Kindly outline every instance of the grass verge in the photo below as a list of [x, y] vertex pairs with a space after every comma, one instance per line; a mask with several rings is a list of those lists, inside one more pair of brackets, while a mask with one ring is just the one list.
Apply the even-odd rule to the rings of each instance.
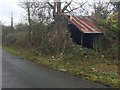
[[110, 87], [115, 87], [120, 88], [120, 79], [117, 72], [118, 72], [118, 68], [116, 64], [110, 63], [109, 61], [105, 61], [103, 58], [103, 60], [101, 59], [93, 60], [95, 59], [83, 60], [84, 59], [80, 60], [68, 60], [58, 59], [52, 56], [46, 56], [42, 57], [31, 52], [26, 50], [21, 50], [17, 49], [14, 47], [5, 47], [4, 45], [3, 49], [8, 52], [15, 55], [20, 57], [23, 58], [34, 61], [34, 62], [49, 66], [50, 67], [51, 67], [60, 71], [67, 72], [73, 75], [76, 75], [84, 78], [90, 80], [94, 80], [92, 81], [98, 82]]

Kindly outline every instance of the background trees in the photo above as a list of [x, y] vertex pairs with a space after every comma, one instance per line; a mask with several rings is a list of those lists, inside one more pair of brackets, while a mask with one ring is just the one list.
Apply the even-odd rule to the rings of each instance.
[[[28, 0], [27, 1], [21, 2], [20, 1], [19, 6], [23, 8], [26, 12], [27, 22], [26, 24], [19, 24], [14, 27], [15, 28], [13, 32], [10, 32], [9, 29], [10, 27], [3, 26], [4, 31], [3, 32], [3, 41], [9, 43], [7, 42], [14, 44], [15, 42], [17, 46], [22, 45], [20, 46], [25, 47], [25, 45], [28, 45], [28, 47], [34, 47], [36, 51], [37, 51], [40, 53], [50, 54], [52, 53], [58, 55], [61, 53], [64, 53], [70, 50], [67, 49], [71, 49], [70, 51], [73, 52], [72, 50], [74, 50], [70, 48], [74, 48], [75, 44], [74, 44], [69, 36], [70, 36], [67, 28], [66, 27], [66, 22], [62, 15], [64, 14], [78, 15], [78, 11], [80, 10], [82, 14], [79, 15], [86, 16], [84, 15], [90, 16], [92, 20], [93, 18], [95, 22], [103, 31], [104, 33], [105, 34], [96, 41], [99, 41], [97, 49], [94, 49], [103, 53], [104, 49], [105, 50], [109, 52], [111, 56], [116, 57], [117, 49], [117, 41], [118, 31], [117, 18], [116, 20], [112, 20], [108, 17], [112, 17], [115, 15], [114, 13], [112, 14], [113, 16], [111, 16], [111, 12], [115, 11], [116, 13], [118, 6], [115, 4], [113, 4], [114, 6], [112, 10], [110, 7], [112, 4], [109, 2], [105, 2], [102, 0], [99, 1], [95, 3], [96, 2], [91, 3], [91, 5], [86, 1], [82, 2], [70, 0], [68, 3], [68, 1], [60, 2], [62, 0], [59, 0], [59, 2], [40, 2], [37, 0], [30, 1]], [[85, 6], [90, 6], [91, 10], [91, 14], [89, 11], [90, 10], [86, 10]], [[19, 44], [21, 43], [25, 43], [23, 45]], [[88, 12], [88, 15], [86, 13], [84, 12]], [[17, 37], [18, 35], [19, 37], [19, 38]], [[105, 43], [107, 42], [108, 44]]]

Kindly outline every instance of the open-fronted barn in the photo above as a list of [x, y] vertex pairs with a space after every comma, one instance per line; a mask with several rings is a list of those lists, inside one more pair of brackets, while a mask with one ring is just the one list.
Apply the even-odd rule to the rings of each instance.
[[71, 38], [74, 40], [72, 41], [78, 44], [83, 46], [81, 47], [93, 48], [94, 46], [94, 41], [97, 36], [102, 34], [102, 31], [98, 29], [98, 27], [90, 20], [88, 18], [75, 16], [68, 15], [64, 15], [64, 16], [67, 20], [69, 24], [68, 23], [68, 27], [71, 33]]

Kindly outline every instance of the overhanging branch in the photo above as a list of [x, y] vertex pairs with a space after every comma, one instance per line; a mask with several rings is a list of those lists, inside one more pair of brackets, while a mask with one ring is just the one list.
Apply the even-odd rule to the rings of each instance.
[[[70, 10], [69, 13], [80, 8], [82, 8], [84, 11], [84, 8], [82, 6], [88, 2], [86, 0], [86, 2], [79, 6]], [[68, 10], [67, 9], [67, 11], [68, 11]]]
[[71, 0], [66, 6], [65, 5], [63, 9], [62, 10], [62, 14], [72, 2], [74, 0]]
[[48, 2], [47, 3], [53, 10], [54, 8], [54, 6]]

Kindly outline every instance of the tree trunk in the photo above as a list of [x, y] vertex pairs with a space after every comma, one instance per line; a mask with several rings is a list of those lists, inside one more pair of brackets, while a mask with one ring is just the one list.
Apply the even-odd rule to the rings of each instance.
[[[120, 35], [119, 37], [120, 33], [120, 0], [118, 3], [118, 27], [119, 31], [118, 38], [118, 68], [120, 68], [120, 63], [119, 59], [120, 57], [119, 53], [120, 47]], [[118, 75], [120, 78], [119, 74], [120, 76], [120, 71], [118, 71]]]
[[11, 33], [13, 30], [13, 14], [11, 14]]

